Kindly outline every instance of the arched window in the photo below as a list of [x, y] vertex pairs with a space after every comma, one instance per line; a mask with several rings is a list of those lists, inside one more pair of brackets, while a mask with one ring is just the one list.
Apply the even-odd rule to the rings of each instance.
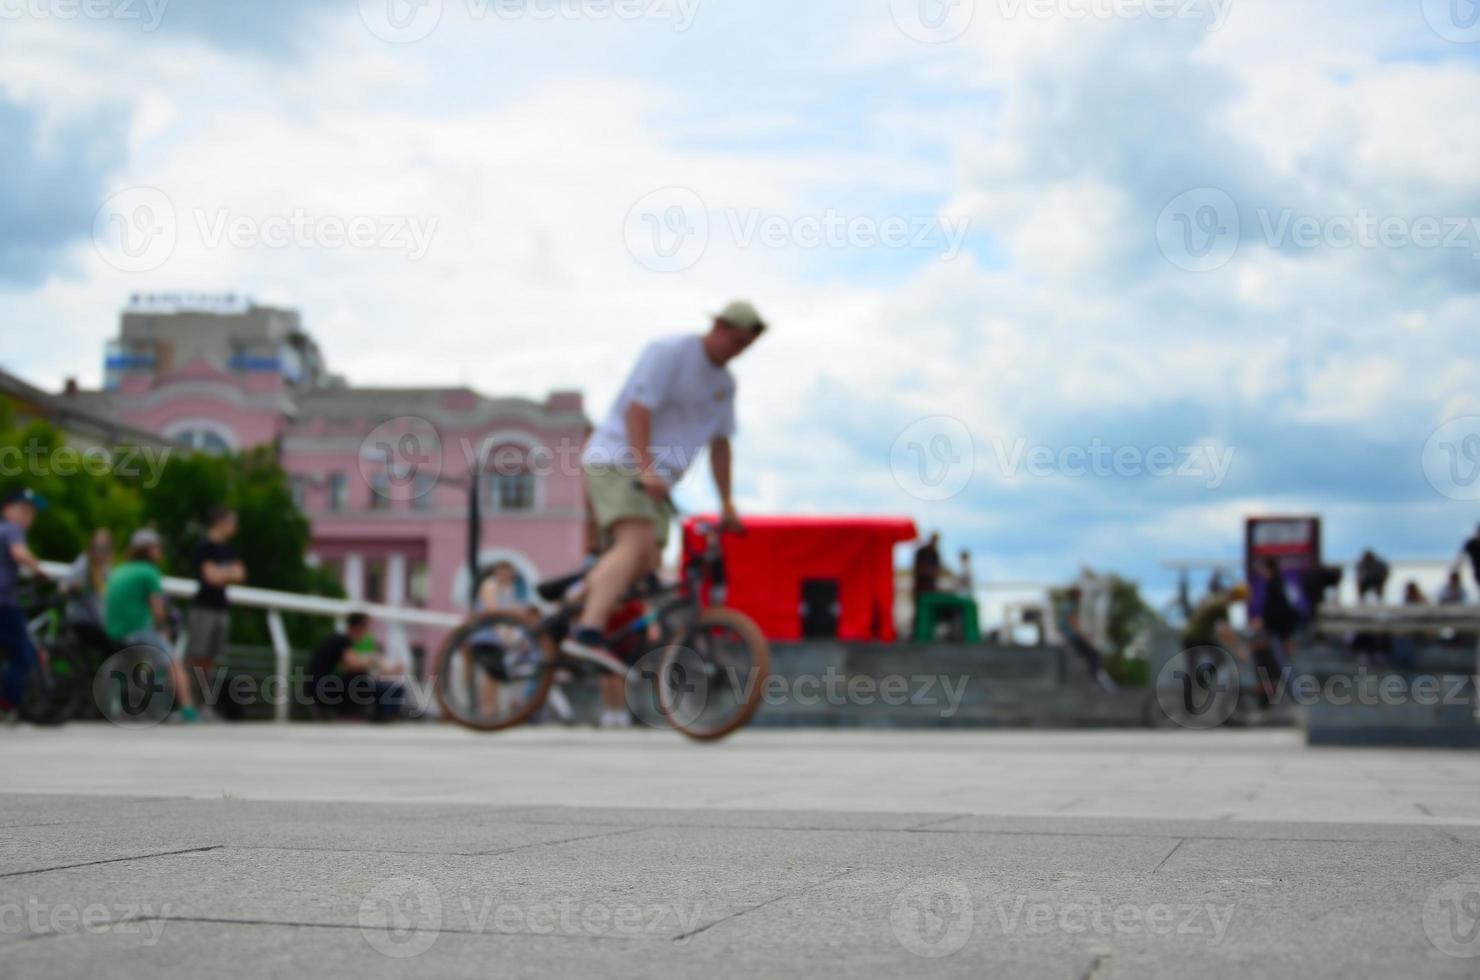
[[538, 509], [538, 477], [531, 471], [528, 447], [504, 443], [488, 455], [483, 481], [485, 487], [484, 504], [488, 511], [494, 513], [510, 513], [531, 512]]
[[177, 423], [165, 430], [166, 437], [183, 447], [189, 450], [215, 456], [225, 455], [237, 450], [235, 437], [227, 428], [211, 421], [200, 420]]

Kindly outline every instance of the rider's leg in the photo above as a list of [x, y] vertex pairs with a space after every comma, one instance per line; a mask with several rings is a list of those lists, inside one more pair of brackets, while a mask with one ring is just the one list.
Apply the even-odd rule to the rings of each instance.
[[27, 678], [37, 662], [37, 656], [28, 631], [25, 616], [19, 608], [0, 605], [0, 647], [8, 656], [9, 660], [4, 679], [3, 692], [5, 698], [14, 706], [19, 707], [23, 700]]
[[655, 528], [649, 520], [630, 519], [618, 521], [611, 528], [613, 544], [592, 569], [587, 578], [587, 595], [578, 624], [580, 630], [603, 631], [617, 603], [639, 577], [657, 568], [661, 560]]

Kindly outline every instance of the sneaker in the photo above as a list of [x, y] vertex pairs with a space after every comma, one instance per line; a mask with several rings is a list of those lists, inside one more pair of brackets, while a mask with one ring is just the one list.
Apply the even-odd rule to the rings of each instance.
[[631, 716], [627, 711], [616, 709], [602, 711], [599, 728], [626, 728], [631, 727]]
[[600, 669], [616, 675], [626, 674], [627, 665], [604, 647], [604, 640], [599, 630], [589, 628], [578, 630], [561, 644], [560, 653], [582, 663], [592, 665]]

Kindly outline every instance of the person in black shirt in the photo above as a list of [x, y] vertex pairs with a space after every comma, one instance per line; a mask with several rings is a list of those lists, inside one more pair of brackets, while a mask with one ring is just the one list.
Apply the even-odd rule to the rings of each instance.
[[370, 633], [370, 619], [366, 614], [356, 612], [347, 617], [345, 630], [331, 635], [322, 642], [311, 657], [307, 671], [312, 701], [320, 707], [342, 714], [362, 715], [376, 721], [391, 721], [399, 715], [404, 705], [404, 688], [397, 669], [376, 653], [361, 649]]
[[1365, 602], [1370, 595], [1379, 604], [1385, 601], [1385, 590], [1390, 574], [1390, 566], [1371, 550], [1366, 550], [1357, 564], [1356, 572], [1359, 602]]
[[914, 557], [913, 574], [913, 593], [915, 612], [915, 625], [912, 629], [912, 636], [918, 630], [920, 602], [922, 596], [938, 591], [942, 566], [939, 548], [939, 533], [933, 533], [922, 547], [918, 549]]
[[1480, 528], [1477, 528], [1477, 534], [1465, 542], [1461, 550], [1461, 555], [1456, 567], [1468, 557], [1477, 585], [1480, 585]]
[[187, 627], [189, 640], [188, 659], [192, 667], [215, 666], [225, 646], [229, 624], [229, 610], [226, 590], [228, 585], [243, 584], [246, 579], [245, 568], [237, 558], [230, 542], [237, 529], [237, 515], [231, 508], [220, 506], [209, 513], [207, 533], [195, 551], [192, 567], [199, 585], [187, 617]]

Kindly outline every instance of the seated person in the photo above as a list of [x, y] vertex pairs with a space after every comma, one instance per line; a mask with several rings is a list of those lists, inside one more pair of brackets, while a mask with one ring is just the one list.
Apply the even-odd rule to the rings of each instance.
[[168, 636], [170, 621], [160, 568], [163, 558], [163, 541], [154, 529], [146, 527], [138, 530], [131, 536], [125, 562], [112, 571], [106, 586], [103, 606], [104, 624], [109, 641], [120, 647], [142, 647], [151, 649], [168, 667], [173, 687], [173, 694], [183, 720], [193, 722], [200, 719], [193, 703], [193, 695], [183, 663], [178, 659]]
[[375, 721], [389, 721], [399, 717], [404, 707], [404, 691], [400, 668], [376, 652], [360, 649], [370, 641], [370, 620], [367, 614], [356, 612], [347, 617], [345, 630], [331, 635], [322, 642], [312, 656], [307, 670], [311, 696], [315, 704], [344, 714], [357, 714]]

